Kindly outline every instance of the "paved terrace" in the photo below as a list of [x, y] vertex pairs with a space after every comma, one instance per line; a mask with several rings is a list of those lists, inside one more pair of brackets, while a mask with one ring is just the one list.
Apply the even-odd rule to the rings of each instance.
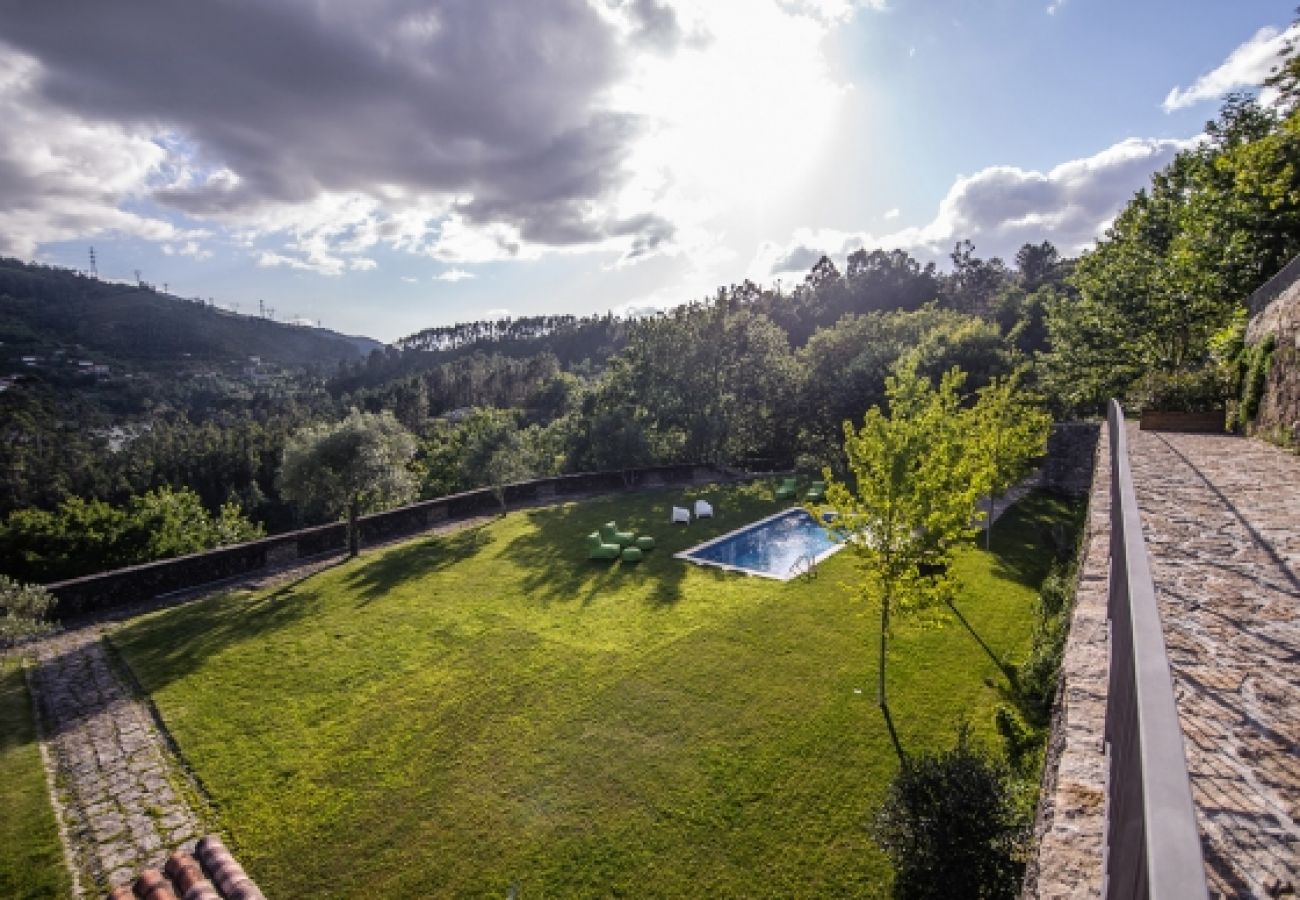
[[[1130, 424], [1128, 435], [1131, 464], [1171, 666], [1211, 897], [1295, 897], [1300, 887], [1300, 458], [1261, 442], [1228, 436], [1143, 432]], [[1108, 459], [1104, 436], [1090, 514], [1090, 538], [1066, 662], [1065, 745], [1040, 855], [1039, 897], [1099, 897], [1103, 762], [1101, 743], [1105, 690], [1105, 619]]]

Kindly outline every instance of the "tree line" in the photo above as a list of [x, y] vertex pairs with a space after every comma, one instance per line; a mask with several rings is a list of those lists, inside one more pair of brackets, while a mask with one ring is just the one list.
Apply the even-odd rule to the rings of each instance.
[[[249, 523], [273, 532], [321, 520], [322, 511], [288, 501], [281, 480], [285, 446], [301, 430], [344, 420], [350, 412], [389, 413], [414, 439], [408, 470], [416, 496], [431, 497], [515, 478], [683, 461], [844, 472], [842, 422], [858, 422], [873, 405], [887, 408], [886, 379], [906, 352], [921, 376], [935, 382], [954, 366], [966, 373], [966, 399], [1013, 371], [1058, 417], [1096, 414], [1110, 395], [1150, 402], [1158, 383], [1204, 382], [1218, 399], [1246, 391], [1268, 364], [1265, 348], [1245, 348], [1239, 336], [1247, 294], [1300, 251], [1300, 131], [1294, 58], [1272, 79], [1282, 98], [1274, 108], [1244, 96], [1231, 96], [1199, 145], [1182, 152], [1123, 208], [1095, 249], [1071, 260], [1047, 242], [1025, 244], [1010, 261], [980, 257], [968, 240], [955, 245], [947, 272], [898, 250], [856, 250], [841, 268], [823, 257], [793, 290], [742, 282], [666, 312], [644, 318], [545, 316], [428, 329], [326, 375], [292, 369], [270, 384], [157, 376], [85, 388], [34, 375], [0, 396], [0, 545], [24, 529], [22, 510], [58, 511], [72, 497], [127, 509], [134, 499], [164, 488], [192, 491], [211, 516], [233, 503]], [[114, 426], [125, 426], [126, 438], [110, 436]]]

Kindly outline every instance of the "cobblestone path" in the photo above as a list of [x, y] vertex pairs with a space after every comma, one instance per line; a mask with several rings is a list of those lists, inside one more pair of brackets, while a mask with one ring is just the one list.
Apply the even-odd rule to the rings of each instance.
[[148, 710], [134, 696], [113, 671], [100, 640], [100, 628], [89, 626], [50, 638], [38, 645], [32, 676], [43, 732], [56, 772], [56, 804], [81, 888], [93, 894], [99, 889], [129, 882], [144, 866], [161, 866], [170, 851], [199, 837], [201, 825], [176, 786], [179, 779]]
[[1226, 897], [1294, 897], [1300, 888], [1300, 458], [1257, 441], [1225, 436], [1143, 432], [1129, 426], [1130, 458], [1169, 655], [1211, 892]]

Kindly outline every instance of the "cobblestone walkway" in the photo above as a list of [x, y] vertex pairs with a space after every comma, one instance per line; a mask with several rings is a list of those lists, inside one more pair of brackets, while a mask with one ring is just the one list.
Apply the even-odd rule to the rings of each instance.
[[1229, 897], [1294, 897], [1300, 886], [1300, 458], [1259, 442], [1226, 436], [1143, 432], [1129, 426], [1130, 457], [1170, 659], [1212, 894]]
[[199, 821], [176, 788], [177, 777], [150, 714], [113, 671], [100, 640], [100, 628], [89, 626], [50, 638], [38, 645], [32, 676], [44, 735], [56, 773], [56, 803], [81, 886], [88, 891], [127, 883], [145, 866], [160, 866], [173, 849], [196, 839], [201, 834]]

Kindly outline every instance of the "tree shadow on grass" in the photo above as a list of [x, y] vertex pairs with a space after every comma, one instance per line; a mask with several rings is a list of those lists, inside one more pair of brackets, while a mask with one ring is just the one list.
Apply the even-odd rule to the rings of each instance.
[[1002, 656], [997, 653], [983, 638], [953, 601], [949, 601], [946, 605], [965, 629], [1002, 673], [1011, 679], [1014, 687], [1014, 667], [1009, 665]]
[[1052, 493], [1040, 491], [1031, 494], [1011, 508], [993, 525], [991, 553], [995, 562], [993, 574], [997, 577], [1037, 589], [1050, 570], [1053, 562], [1070, 558], [1076, 546], [1083, 520], [1084, 509], [1083, 504]]
[[[120, 652], [145, 690], [151, 693], [188, 674], [208, 659], [230, 647], [259, 638], [293, 624], [319, 610], [322, 601], [312, 590], [303, 590], [304, 585], [320, 573], [314, 572], [264, 594], [244, 595], [240, 592], [212, 596], [129, 624], [108, 636], [109, 643]], [[58, 665], [59, 660], [50, 660], [47, 664]]]
[[[629, 590], [647, 590], [650, 603], [667, 608], [679, 600], [690, 563], [673, 555], [771, 512], [771, 501], [745, 489], [712, 485], [664, 489], [526, 511], [533, 528], [510, 543], [503, 554], [523, 567], [522, 588], [527, 596], [544, 605], [577, 601], [585, 606], [602, 596]], [[621, 529], [653, 537], [657, 545], [638, 562], [587, 559], [587, 536], [611, 520]], [[701, 497], [714, 503], [715, 518], [691, 521], [687, 526], [670, 523], [672, 506], [689, 506]]]
[[[585, 607], [600, 597], [649, 584], [655, 604], [670, 604], [679, 599], [684, 562], [673, 558], [672, 538], [664, 494], [643, 493], [611, 500], [599, 500], [531, 510], [525, 513], [533, 528], [511, 541], [504, 554], [521, 566], [522, 586], [525, 596], [545, 606], [576, 601]], [[619, 529], [655, 537], [656, 549], [645, 552], [640, 562], [587, 558], [587, 536], [608, 521], [615, 521]], [[662, 507], [662, 520], [655, 514]]]
[[345, 583], [359, 598], [357, 605], [364, 606], [381, 598], [402, 583], [418, 579], [446, 569], [472, 557], [495, 541], [488, 521], [447, 534], [429, 536], [383, 552], [357, 568], [346, 577]]

